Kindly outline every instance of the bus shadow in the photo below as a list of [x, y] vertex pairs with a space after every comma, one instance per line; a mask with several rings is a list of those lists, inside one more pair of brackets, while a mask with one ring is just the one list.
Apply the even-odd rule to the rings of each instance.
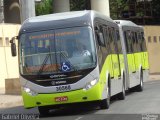
[[50, 114], [46, 116], [40, 115], [40, 118], [56, 117], [58, 117], [71, 116], [82, 115], [93, 114], [99, 110], [99, 107], [96, 105], [73, 105], [69, 106], [57, 109], [52, 109], [50, 110]]
[[[84, 115], [93, 114], [102, 109], [100, 108], [98, 103], [88, 103], [86, 104], [80, 104], [72, 105], [58, 109], [53, 109], [51, 110], [49, 115], [45, 116], [40, 116], [40, 118], [56, 117], [72, 116], [80, 115]], [[111, 99], [110, 104], [112, 104], [117, 101], [118, 101], [118, 99], [116, 95], [114, 96], [112, 96]]]
[[[132, 96], [133, 94], [140, 93], [140, 91], [138, 91], [134, 88], [132, 88], [130, 89], [125, 91], [125, 97], [129, 96]], [[118, 98], [118, 94], [113, 96], [112, 95], [110, 103], [112, 104], [118, 101], [122, 101]], [[127, 98], [123, 99], [125, 100]]]
[[[51, 110], [49, 115], [45, 116], [40, 116], [40, 118], [56, 117], [72, 116], [79, 115], [84, 115], [93, 114], [100, 110], [101, 110], [98, 103], [93, 104], [87, 103], [89, 104], [85, 104], [73, 105], [68, 106], [58, 109], [53, 109]], [[111, 105], [120, 100], [118, 99], [117, 95], [115, 95], [111, 97], [110, 105], [111, 103]], [[130, 95], [135, 94], [135, 92], [127, 91], [126, 94], [126, 96]]]

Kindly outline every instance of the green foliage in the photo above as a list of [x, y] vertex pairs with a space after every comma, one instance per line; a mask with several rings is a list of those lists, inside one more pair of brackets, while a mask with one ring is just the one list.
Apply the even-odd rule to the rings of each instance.
[[160, 0], [152, 0], [152, 4], [153, 12], [154, 16], [159, 17], [160, 17]]
[[85, 10], [86, 8], [86, 0], [70, 0], [70, 7], [71, 11], [81, 10]]
[[36, 7], [36, 14], [37, 16], [42, 15], [49, 14], [53, 13], [53, 0], [42, 0], [41, 2], [36, 4], [35, 9]]
[[121, 16], [121, 12], [127, 10], [128, 10], [128, 4], [126, 0], [109, 0], [110, 6], [110, 10], [111, 18], [114, 19], [119, 19]]
[[141, 12], [137, 12], [136, 15], [138, 17], [143, 17], [144, 15], [143, 11], [139, 11]]
[[109, 1], [110, 7], [110, 15], [112, 19], [117, 19], [117, 0], [111, 0]]
[[[54, 12], [53, 9], [53, 0], [42, 0], [41, 2], [36, 4], [36, 14], [37, 16], [41, 15], [50, 14]], [[72, 11], [82, 10], [89, 9], [90, 4], [89, 6], [89, 0], [70, 0], [70, 7], [71, 11]]]

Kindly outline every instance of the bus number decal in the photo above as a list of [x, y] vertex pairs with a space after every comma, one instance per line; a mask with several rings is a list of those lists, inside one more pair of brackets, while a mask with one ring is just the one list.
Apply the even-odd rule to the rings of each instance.
[[56, 89], [57, 92], [63, 91], [67, 91], [71, 90], [71, 86], [70, 85], [66, 85], [64, 86], [57, 86]]

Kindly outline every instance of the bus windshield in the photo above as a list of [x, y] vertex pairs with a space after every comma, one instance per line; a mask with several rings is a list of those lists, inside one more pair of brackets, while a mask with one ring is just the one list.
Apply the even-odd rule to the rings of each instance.
[[20, 70], [21, 74], [26, 75], [30, 75], [35, 74], [33, 75], [49, 74], [65, 72], [69, 72], [77, 70], [81, 70], [95, 67], [96, 63], [95, 50], [92, 31], [90, 27], [78, 27], [74, 28], [70, 28], [54, 30], [44, 31], [22, 34], [20, 37], [19, 47], [20, 57]]

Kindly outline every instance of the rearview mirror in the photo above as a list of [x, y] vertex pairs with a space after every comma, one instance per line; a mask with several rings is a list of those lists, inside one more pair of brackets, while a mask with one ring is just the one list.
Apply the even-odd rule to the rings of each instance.
[[16, 38], [17, 40], [17, 37], [13, 37], [10, 41], [11, 45], [11, 53], [13, 57], [17, 56], [16, 46], [15, 41]]
[[16, 56], [17, 56], [16, 45], [15, 43], [11, 43], [11, 52], [13, 57]]

